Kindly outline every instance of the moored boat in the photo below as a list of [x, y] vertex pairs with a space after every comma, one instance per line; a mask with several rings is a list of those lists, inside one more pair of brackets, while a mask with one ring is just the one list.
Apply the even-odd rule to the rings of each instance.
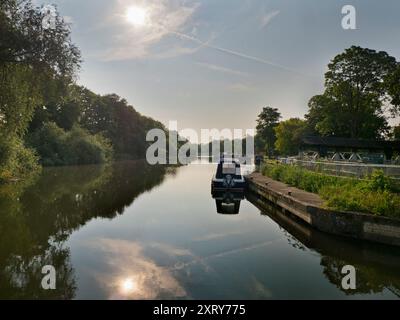
[[238, 213], [240, 205], [240, 201], [244, 199], [246, 188], [246, 182], [241, 172], [241, 168], [240, 163], [237, 159], [222, 157], [217, 167], [217, 173], [213, 176], [211, 184], [211, 192], [212, 196], [216, 201], [217, 207], [217, 211], [220, 212], [223, 204], [227, 204], [228, 205], [233, 204], [235, 207], [235, 213]]

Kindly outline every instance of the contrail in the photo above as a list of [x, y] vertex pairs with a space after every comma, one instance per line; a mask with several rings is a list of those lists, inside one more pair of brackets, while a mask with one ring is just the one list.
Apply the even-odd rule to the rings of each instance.
[[221, 52], [241, 58], [268, 65], [293, 73], [300, 75], [314, 78], [316, 76], [305, 74], [301, 72], [279, 64], [257, 57], [249, 55], [236, 51], [209, 44], [209, 42], [205, 42], [199, 39], [189, 35], [174, 31], [170, 31], [170, 33], [174, 34], [181, 38], [197, 43], [201, 45], [199, 48], [204, 47], [210, 48]]

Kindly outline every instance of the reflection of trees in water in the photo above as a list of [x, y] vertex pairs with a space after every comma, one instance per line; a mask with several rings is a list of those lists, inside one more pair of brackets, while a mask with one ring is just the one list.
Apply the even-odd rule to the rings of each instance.
[[[340, 290], [347, 295], [366, 294], [375, 294], [380, 293], [387, 289], [397, 296], [399, 296], [400, 290], [400, 253], [398, 249], [367, 243], [361, 243], [357, 241], [335, 237], [310, 229], [307, 245], [309, 249], [318, 252], [321, 256], [320, 264], [323, 268], [323, 273], [328, 280]], [[352, 290], [346, 290], [342, 288], [342, 280], [345, 275], [341, 273], [342, 268], [347, 265], [351, 265], [355, 267], [356, 271], [356, 289]], [[296, 248], [303, 250], [298, 244], [299, 241], [288, 241]]]
[[286, 237], [287, 240], [289, 244], [290, 245], [295, 248], [302, 251], [306, 251], [307, 249], [307, 247], [303, 245], [300, 241], [293, 236], [286, 230], [280, 226], [279, 227], [281, 231]]
[[[373, 266], [352, 263], [351, 261], [346, 261], [336, 258], [328, 256], [323, 256], [321, 259], [321, 264], [324, 268], [323, 272], [327, 279], [339, 289], [347, 295], [362, 294], [373, 294], [380, 293], [387, 289], [400, 298], [400, 279], [398, 275], [388, 272], [384, 269], [377, 268]], [[353, 265], [356, 270], [356, 290], [343, 290], [341, 283], [344, 276], [341, 272], [342, 268], [346, 265]]]
[[[297, 220], [289, 215], [285, 214], [275, 206], [263, 202], [251, 195], [247, 195], [247, 199], [260, 209], [262, 214], [268, 216], [277, 223], [286, 236], [289, 244], [293, 247], [299, 250], [310, 250], [318, 253], [321, 257], [320, 263], [323, 268], [323, 273], [328, 280], [340, 290], [347, 295], [380, 293], [387, 289], [400, 298], [400, 248], [349, 239], [342, 237], [330, 235], [319, 231]], [[340, 272], [345, 265], [351, 265], [355, 267], [356, 271], [356, 290], [344, 290], [342, 287], [342, 280], [345, 275]]]
[[[75, 289], [74, 273], [70, 261], [70, 251], [62, 245], [71, 233], [94, 218], [102, 217], [111, 219], [120, 214], [141, 194], [162, 183], [167, 172], [174, 173], [172, 168], [148, 166], [144, 161], [118, 163], [112, 166], [89, 166], [46, 169], [38, 180], [31, 185], [14, 184], [0, 187], [0, 298], [73, 298]], [[55, 266], [57, 271], [57, 290], [42, 290], [40, 286], [42, 277], [41, 268], [47, 264]]]
[[[70, 253], [68, 249], [56, 246], [50, 246], [46, 251], [39, 255], [31, 256], [23, 256], [13, 255], [9, 257], [8, 262], [1, 273], [1, 279], [0, 298], [5, 299], [70, 299], [74, 298], [75, 290], [75, 284], [74, 271], [70, 263]], [[51, 265], [55, 267], [56, 271], [56, 290], [45, 290], [41, 289], [41, 281], [44, 276], [41, 272], [44, 265]]]

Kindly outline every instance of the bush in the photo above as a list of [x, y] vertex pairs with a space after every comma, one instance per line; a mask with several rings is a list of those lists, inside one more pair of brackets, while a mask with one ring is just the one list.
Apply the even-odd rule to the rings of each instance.
[[83, 164], [104, 163], [110, 160], [112, 156], [112, 148], [108, 140], [100, 135], [91, 135], [86, 131], [76, 126], [66, 135], [65, 144], [65, 162], [69, 164]]
[[71, 131], [66, 132], [53, 123], [47, 123], [28, 138], [30, 145], [36, 149], [40, 157], [40, 162], [45, 166], [79, 165], [84, 164], [98, 164], [107, 162], [111, 160], [113, 151], [109, 141], [100, 135], [91, 135], [86, 131], [78, 126], [74, 126]]
[[295, 166], [276, 164], [267, 164], [263, 169], [263, 174], [277, 180], [306, 191], [318, 194], [324, 199], [327, 206], [334, 209], [346, 211], [354, 211], [392, 217], [400, 218], [400, 204], [399, 185], [392, 179], [384, 175], [383, 171], [379, 170], [375, 171], [364, 180], [342, 177], [331, 176], [307, 170], [303, 168]]
[[34, 174], [40, 171], [40, 167], [38, 164], [38, 157], [32, 149], [27, 148], [19, 138], [15, 137], [6, 137], [2, 134], [0, 134], [0, 184], [15, 179], [21, 179]]
[[375, 170], [362, 185], [360, 186], [366, 190], [375, 191], [386, 191], [390, 192], [399, 193], [400, 191], [399, 185], [395, 181], [395, 180], [387, 176], [385, 176], [383, 170]]

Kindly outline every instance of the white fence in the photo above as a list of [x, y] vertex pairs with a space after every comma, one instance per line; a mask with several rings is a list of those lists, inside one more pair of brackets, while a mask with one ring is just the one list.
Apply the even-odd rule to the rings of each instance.
[[400, 165], [388, 165], [366, 164], [343, 162], [332, 162], [310, 161], [301, 160], [293, 159], [286, 159], [286, 162], [292, 163], [310, 170], [321, 172], [333, 175], [354, 177], [361, 178], [372, 173], [375, 170], [381, 170], [386, 174], [384, 175], [390, 176], [396, 179], [400, 179]]

